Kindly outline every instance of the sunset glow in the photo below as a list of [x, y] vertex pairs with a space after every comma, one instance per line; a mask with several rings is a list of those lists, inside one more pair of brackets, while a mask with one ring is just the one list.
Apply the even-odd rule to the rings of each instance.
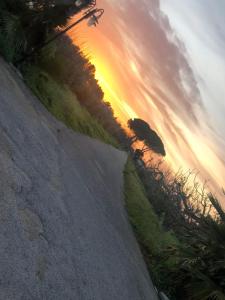
[[[201, 65], [196, 62], [197, 54], [196, 50], [198, 37], [188, 32], [188, 25], [183, 24], [179, 27], [181, 23], [176, 11], [166, 5], [166, 1], [161, 1], [162, 8], [159, 1], [140, 2], [138, 7], [135, 1], [127, 1], [123, 0], [119, 3], [107, 0], [98, 0], [98, 6], [104, 8], [106, 13], [98, 28], [87, 28], [84, 23], [79, 29], [79, 36], [76, 31], [71, 33], [71, 37], [79, 44], [96, 68], [96, 77], [105, 94], [105, 100], [110, 102], [120, 121], [125, 124], [129, 118], [139, 117], [148, 122], [152, 128], [156, 130], [162, 138], [167, 152], [166, 161], [175, 170], [181, 168], [198, 170], [201, 181], [210, 180], [210, 187], [219, 194], [222, 186], [225, 186], [225, 161], [223, 157], [225, 127], [221, 120], [221, 112], [225, 113], [225, 109], [218, 95], [222, 95], [222, 87], [220, 78], [217, 82], [208, 79], [207, 66], [208, 61], [206, 56], [204, 70], [203, 57], [199, 58]], [[217, 65], [218, 57], [211, 56], [211, 67], [214, 68], [213, 61]], [[221, 93], [214, 94], [211, 84]], [[185, 39], [185, 34], [189, 34], [190, 45]], [[217, 101], [217, 110], [213, 105], [213, 101]], [[178, 0], [172, 0], [174, 7]], [[187, 11], [181, 9], [181, 14]], [[198, 25], [203, 27], [204, 23]]]

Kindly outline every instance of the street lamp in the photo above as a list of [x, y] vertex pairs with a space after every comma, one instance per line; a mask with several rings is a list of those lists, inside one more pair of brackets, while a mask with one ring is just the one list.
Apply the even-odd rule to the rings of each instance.
[[[94, 8], [96, 4], [96, 1], [93, 1], [93, 3], [89, 9], [83, 15], [83, 16], [73, 23], [64, 29], [55, 34], [54, 36], [40, 45], [33, 49], [30, 53], [26, 54], [23, 58], [15, 62], [15, 65], [18, 66], [27, 60], [28, 58], [33, 56], [33, 55], [41, 50], [55, 40], [73, 28], [80, 23], [85, 20], [88, 20], [88, 26], [95, 26], [99, 23], [99, 19], [101, 18], [104, 13], [104, 9], [102, 9]], [[75, 5], [79, 5], [78, 6], [82, 5], [84, 0], [77, 0], [76, 2], [75, 0]]]
[[78, 7], [80, 7], [82, 4], [83, 3], [82, 0], [76, 0], [75, 2], [75, 6]]
[[102, 9], [97, 9], [89, 18], [88, 23], [87, 23], [89, 27], [94, 26], [96, 27], [99, 22], [98, 20], [100, 19], [104, 12], [104, 10]]

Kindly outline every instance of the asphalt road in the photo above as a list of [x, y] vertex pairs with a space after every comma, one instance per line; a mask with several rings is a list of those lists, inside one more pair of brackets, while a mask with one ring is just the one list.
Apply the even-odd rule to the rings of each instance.
[[126, 159], [126, 154], [98, 141], [73, 132], [52, 117], [5, 62], [0, 58], [0, 300], [29, 300], [33, 299], [60, 300], [153, 300], [157, 299], [139, 249], [128, 221], [123, 202], [123, 170]]

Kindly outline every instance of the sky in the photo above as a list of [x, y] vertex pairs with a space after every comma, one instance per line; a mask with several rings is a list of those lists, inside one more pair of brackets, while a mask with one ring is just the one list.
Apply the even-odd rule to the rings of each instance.
[[96, 77], [104, 91], [106, 100], [110, 101], [116, 114], [123, 124], [130, 118], [138, 117], [144, 119], [161, 136], [167, 152], [166, 161], [175, 171], [181, 168], [185, 170], [194, 169], [198, 171], [201, 180], [209, 180], [210, 188], [219, 195], [222, 187], [225, 187], [225, 159], [224, 155], [225, 143], [225, 57], [224, 53], [225, 45], [225, 0], [219, 0], [97, 0], [98, 7], [106, 9], [98, 27], [89, 29], [85, 23], [71, 33], [75, 41], [80, 45], [96, 67]]

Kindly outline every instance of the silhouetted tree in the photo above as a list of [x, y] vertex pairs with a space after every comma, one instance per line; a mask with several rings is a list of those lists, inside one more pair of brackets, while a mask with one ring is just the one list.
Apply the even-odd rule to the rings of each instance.
[[[93, 0], [82, 0], [81, 2], [66, 0], [32, 0], [34, 1], [26, 0], [0, 0], [0, 36], [5, 42], [10, 51], [12, 47], [17, 49], [10, 59], [11, 60], [17, 60], [17, 58], [22, 56], [26, 53], [30, 52], [32, 48], [36, 47], [41, 44], [52, 34], [53, 34], [57, 27], [62, 27], [66, 25], [68, 21], [74, 14], [78, 13], [83, 9], [89, 7], [96, 2]], [[4, 55], [6, 45], [0, 46], [0, 49]]]
[[128, 127], [133, 131], [135, 135], [130, 139], [132, 143], [138, 140], [143, 141], [145, 146], [142, 150], [144, 154], [144, 152], [151, 150], [156, 153], [161, 155], [164, 156], [166, 155], [165, 149], [163, 143], [161, 139], [156, 132], [152, 129], [151, 128], [148, 123], [147, 123], [141, 119], [135, 118], [136, 119], [132, 119], [128, 120]]

